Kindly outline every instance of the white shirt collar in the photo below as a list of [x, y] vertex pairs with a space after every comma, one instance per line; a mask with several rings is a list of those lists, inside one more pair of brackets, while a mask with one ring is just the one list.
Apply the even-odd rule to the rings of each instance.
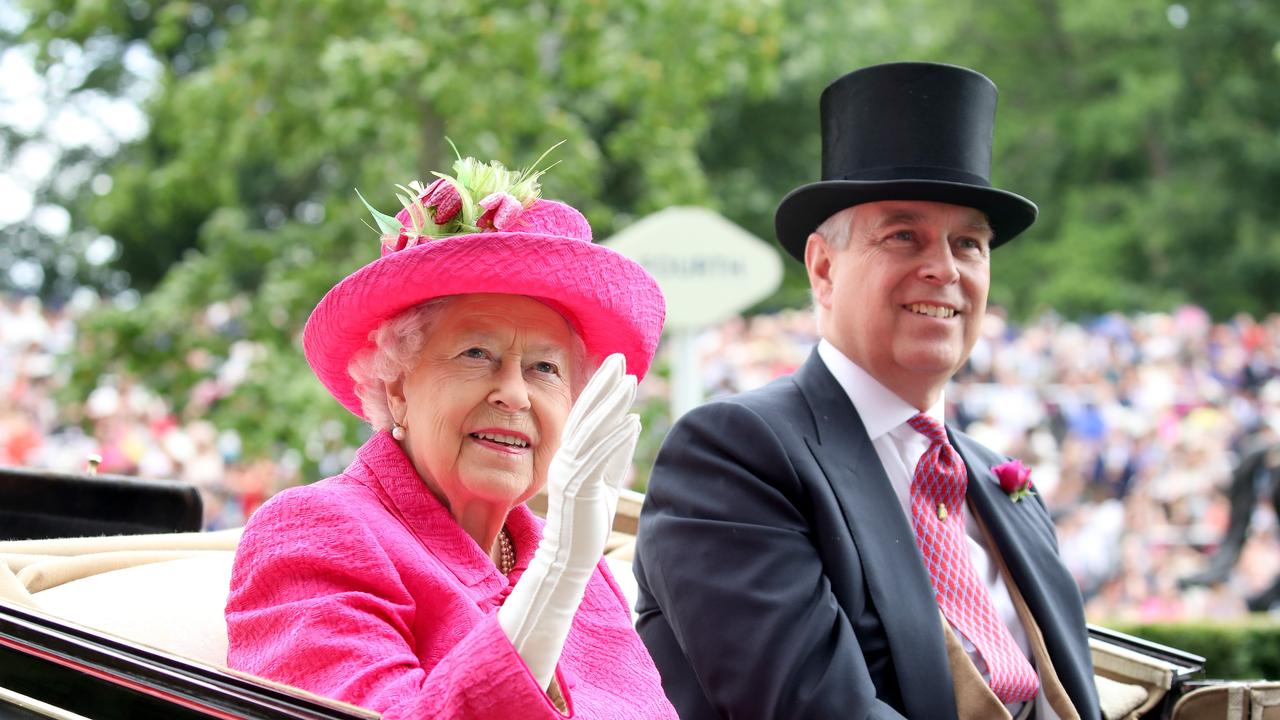
[[[900, 398], [852, 361], [825, 339], [820, 339], [817, 348], [818, 354], [852, 402], [872, 442], [881, 436], [903, 425], [918, 412], [916, 408]], [[925, 412], [940, 423], [945, 423], [945, 394], [940, 392], [938, 401]]]

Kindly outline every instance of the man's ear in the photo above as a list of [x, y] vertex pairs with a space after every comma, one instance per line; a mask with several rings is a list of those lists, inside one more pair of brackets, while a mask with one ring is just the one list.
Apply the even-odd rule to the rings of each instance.
[[806, 268], [815, 303], [828, 310], [830, 309], [832, 284], [831, 276], [832, 264], [832, 249], [823, 236], [815, 232], [810, 234], [807, 239], [804, 256]]

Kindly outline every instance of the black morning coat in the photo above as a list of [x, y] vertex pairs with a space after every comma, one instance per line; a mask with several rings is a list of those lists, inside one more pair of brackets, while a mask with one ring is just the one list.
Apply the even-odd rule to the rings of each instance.
[[[662, 676], [663, 686], [682, 719], [721, 718], [900, 718], [953, 720], [956, 709], [938, 606], [911, 528], [853, 404], [815, 351], [798, 371], [761, 389], [699, 406], [676, 423], [657, 457], [640, 520], [634, 568], [639, 587], [637, 628]], [[1083, 719], [1100, 716], [1080, 592], [1059, 557], [1054, 527], [1039, 495], [1014, 503], [1001, 490], [990, 469], [1006, 459], [948, 427], [951, 441], [968, 467], [968, 502], [981, 517], [1041, 631], [1058, 677]]]

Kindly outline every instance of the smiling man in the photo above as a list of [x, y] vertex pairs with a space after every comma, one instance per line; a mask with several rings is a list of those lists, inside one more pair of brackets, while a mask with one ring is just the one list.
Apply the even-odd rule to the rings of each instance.
[[775, 223], [781, 245], [807, 267], [821, 341], [800, 371], [759, 390], [702, 406], [677, 422], [657, 458], [641, 518], [635, 568], [640, 590], [637, 626], [662, 675], [665, 690], [682, 718], [1099, 718], [1080, 592], [1059, 559], [1054, 528], [1040, 497], [1000, 489], [1016, 466], [945, 423], [944, 387], [969, 356], [985, 316], [992, 250], [1031, 226], [1038, 210], [1028, 199], [992, 187], [988, 180], [997, 88], [983, 75], [957, 66], [896, 62], [857, 70], [829, 85], [821, 99], [824, 180], [797, 188], [780, 204]]

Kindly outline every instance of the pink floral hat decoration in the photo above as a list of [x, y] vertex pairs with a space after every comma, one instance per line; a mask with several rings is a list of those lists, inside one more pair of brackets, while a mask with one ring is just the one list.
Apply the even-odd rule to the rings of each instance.
[[641, 265], [610, 249], [592, 243], [591, 227], [579, 211], [561, 202], [540, 199], [539, 179], [545, 170], [511, 171], [499, 163], [458, 157], [452, 176], [439, 173], [428, 186], [417, 182], [400, 187], [403, 209], [394, 217], [379, 213], [365, 201], [377, 224], [382, 256], [343, 279], [322, 298], [305, 325], [303, 339], [305, 357], [321, 382], [341, 404], [356, 415], [364, 417], [348, 367], [356, 353], [372, 345], [371, 333], [397, 313], [436, 297], [475, 293], [525, 295], [542, 301], [566, 317], [583, 341], [589, 357], [597, 360], [617, 351], [626, 356], [627, 372], [643, 379], [653, 358], [665, 316], [665, 301], [656, 281]]

